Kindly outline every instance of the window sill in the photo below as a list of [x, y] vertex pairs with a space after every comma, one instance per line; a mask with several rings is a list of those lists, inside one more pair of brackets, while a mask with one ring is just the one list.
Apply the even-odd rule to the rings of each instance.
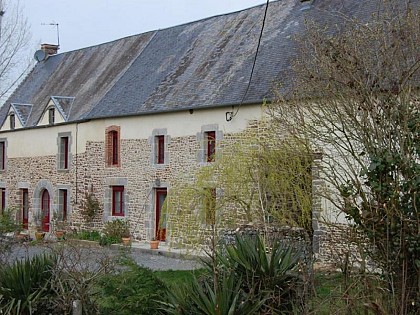
[[106, 168], [121, 168], [121, 165], [119, 164], [117, 165], [105, 165]]

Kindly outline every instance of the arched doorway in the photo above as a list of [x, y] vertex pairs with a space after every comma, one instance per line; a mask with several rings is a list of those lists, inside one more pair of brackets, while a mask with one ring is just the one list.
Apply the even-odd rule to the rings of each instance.
[[41, 214], [42, 226], [42, 230], [45, 232], [49, 232], [50, 228], [50, 195], [47, 189], [42, 190], [41, 203]]

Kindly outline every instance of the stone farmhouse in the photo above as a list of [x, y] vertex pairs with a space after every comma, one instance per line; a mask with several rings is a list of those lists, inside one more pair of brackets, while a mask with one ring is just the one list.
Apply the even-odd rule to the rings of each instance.
[[[264, 115], [263, 100], [272, 100], [275, 83], [287, 77], [295, 53], [293, 37], [304, 31], [304, 19], [322, 19], [326, 12], [336, 10], [348, 15], [364, 13], [367, 5], [360, 1], [323, 0], [319, 1], [283, 0], [270, 2], [253, 75], [248, 87], [266, 6], [262, 5], [241, 11], [209, 18], [161, 30], [153, 31], [74, 51], [58, 54], [56, 45], [43, 45], [36, 55], [38, 62], [0, 110], [0, 209], [15, 209], [27, 230], [34, 231], [36, 215], [42, 213], [42, 229], [51, 233], [54, 213], [58, 213], [73, 224], [83, 222], [81, 210], [87, 194], [92, 193], [99, 201], [101, 212], [95, 217], [94, 226], [99, 229], [103, 223], [116, 218], [127, 219], [135, 228], [135, 238], [146, 240], [156, 236], [162, 205], [173, 180], [179, 175], [191, 173], [213, 161], [215, 152], [223, 149], [223, 139], [234, 141], [235, 135], [245, 130]], [[325, 205], [322, 201], [314, 202], [314, 225], [315, 235], [323, 229], [317, 220]], [[160, 238], [171, 238], [169, 232]], [[232, 112], [237, 113], [231, 120]]]

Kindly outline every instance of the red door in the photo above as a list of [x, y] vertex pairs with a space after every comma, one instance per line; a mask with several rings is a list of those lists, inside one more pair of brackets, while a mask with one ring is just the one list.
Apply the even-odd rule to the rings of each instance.
[[50, 197], [48, 191], [45, 189], [42, 194], [41, 204], [42, 222], [42, 230], [45, 232], [49, 232], [50, 224]]
[[156, 189], [156, 217], [155, 236], [157, 240], [164, 241], [166, 240], [166, 214], [162, 212], [163, 205], [165, 201], [167, 194], [167, 189], [165, 188], [158, 188], [160, 189]]
[[22, 221], [23, 227], [24, 229], [28, 229], [28, 214], [29, 204], [28, 193], [28, 189], [22, 189]]

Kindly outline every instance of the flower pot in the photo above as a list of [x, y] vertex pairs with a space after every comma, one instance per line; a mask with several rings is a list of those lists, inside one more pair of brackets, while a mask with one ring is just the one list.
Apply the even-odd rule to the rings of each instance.
[[158, 249], [159, 245], [159, 240], [151, 240], [150, 243], [150, 248], [153, 249]]
[[37, 232], [39, 231], [35, 232], [35, 237], [37, 241], [39, 241], [43, 240], [45, 236], [45, 232]]
[[64, 236], [65, 232], [61, 230], [57, 230], [56, 232], [55, 230], [55, 235], [57, 238], [57, 240], [64, 240]]
[[27, 240], [27, 235], [25, 234], [18, 233], [15, 235], [16, 239], [20, 242], [23, 242]]
[[122, 241], [124, 245], [129, 245], [130, 243], [130, 237], [122, 237]]

